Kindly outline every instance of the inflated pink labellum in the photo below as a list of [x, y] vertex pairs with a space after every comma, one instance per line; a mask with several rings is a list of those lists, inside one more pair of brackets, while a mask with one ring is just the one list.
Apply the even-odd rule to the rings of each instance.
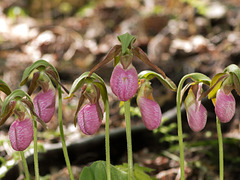
[[161, 110], [157, 102], [153, 101], [155, 100], [148, 99], [144, 97], [139, 97], [138, 100], [138, 106], [139, 106], [142, 117], [142, 119], [147, 129], [152, 130], [160, 126], [162, 115]]
[[227, 94], [225, 94], [223, 89], [219, 89], [216, 95], [215, 108], [215, 112], [217, 117], [219, 118], [220, 122], [225, 123], [229, 122], [233, 117], [235, 113], [235, 108], [236, 104], [235, 99], [232, 94], [231, 92]]
[[87, 135], [91, 135], [95, 133], [96, 133], [99, 128], [101, 124], [102, 118], [101, 120], [100, 113], [99, 114], [98, 109], [97, 104], [88, 104], [84, 106], [83, 106], [79, 112], [78, 115], [78, 124], [80, 128], [80, 129], [83, 133]]
[[188, 94], [185, 100], [185, 104], [187, 115], [188, 124], [192, 130], [197, 132], [202, 130], [205, 127], [207, 119], [207, 111], [203, 105], [202, 106], [201, 101], [198, 100], [201, 95], [202, 84], [201, 83], [197, 85], [194, 85], [198, 87], [197, 88], [195, 87], [190, 89]]
[[122, 65], [120, 64], [118, 64], [114, 69], [111, 76], [110, 83], [113, 93], [122, 101], [126, 101], [132, 98], [135, 94], [138, 88], [138, 75], [136, 70], [131, 64], [127, 69], [123, 69]]
[[50, 89], [48, 91], [44, 92], [42, 91], [37, 94], [33, 101], [34, 106], [36, 114], [46, 123], [48, 123], [52, 118], [54, 114], [55, 110], [55, 94], [54, 90]]
[[26, 149], [30, 144], [33, 138], [33, 128], [31, 119], [27, 118], [21, 121], [18, 119], [11, 124], [9, 131], [9, 138], [12, 146], [14, 150], [18, 151], [22, 151]]

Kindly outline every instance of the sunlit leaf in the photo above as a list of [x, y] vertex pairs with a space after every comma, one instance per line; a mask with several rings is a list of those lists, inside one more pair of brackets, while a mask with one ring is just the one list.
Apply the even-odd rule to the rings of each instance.
[[[102, 161], [96, 161], [89, 167], [84, 167], [80, 175], [80, 176], [79, 180], [105, 180], [107, 179], [106, 168], [106, 162]], [[125, 172], [119, 169], [112, 165], [110, 165], [111, 175], [111, 179], [116, 180], [125, 180], [128, 178], [128, 174]]]
[[51, 65], [51, 64], [44, 60], [39, 60], [37, 61], [27, 68], [25, 70], [23, 74], [23, 75], [20, 85], [21, 86], [25, 84], [27, 82], [28, 78], [35, 69], [41, 70], [45, 70], [48, 66], [49, 67], [54, 71], [55, 75], [59, 81], [59, 79], [60, 79], [58, 74], [57, 71], [54, 66]]
[[[134, 179], [137, 180], [152, 180], [152, 178], [145, 172], [151, 172], [155, 170], [150, 168], [139, 166], [136, 162], [134, 165]], [[116, 168], [127, 173], [128, 173], [128, 164], [126, 163], [121, 164], [123, 165], [117, 165]]]
[[152, 178], [147, 174], [145, 173], [147, 172], [151, 172], [155, 170], [153, 169], [152, 169], [145, 167], [139, 166], [138, 164], [134, 164], [134, 176], [136, 179], [137, 180], [152, 180]]
[[177, 88], [173, 81], [167, 77], [165, 78], [160, 74], [157, 73], [153, 71], [148, 70], [144, 70], [146, 71], [143, 71], [138, 74], [138, 78], [140, 79], [144, 79], [142, 78], [150, 80], [154, 78], [155, 76], [163, 85], [171, 90], [176, 91], [177, 89]]
[[122, 53], [123, 55], [128, 51], [126, 50], [130, 47], [131, 48], [133, 43], [136, 41], [136, 37], [129, 34], [130, 33], [125, 33], [125, 34], [118, 36], [118, 40], [121, 42], [122, 48]]

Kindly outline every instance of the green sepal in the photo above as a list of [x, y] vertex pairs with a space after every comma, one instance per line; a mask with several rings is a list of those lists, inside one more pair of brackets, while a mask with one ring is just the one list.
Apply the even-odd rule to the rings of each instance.
[[240, 82], [240, 69], [237, 65], [233, 64], [232, 64], [230, 65], [224, 69], [224, 73], [228, 72], [231, 73], [235, 74]]
[[[80, 175], [80, 176], [79, 180], [105, 180], [107, 179], [106, 168], [106, 162], [104, 161], [96, 161], [88, 167], [84, 167]], [[110, 165], [111, 173], [111, 179], [116, 180], [124, 180], [128, 178], [128, 173], [112, 165]]]
[[11, 89], [9, 87], [5, 82], [0, 79], [0, 91], [4, 92], [7, 96], [8, 95], [11, 93]]
[[210, 85], [211, 79], [207, 76], [201, 73], [192, 73], [191, 75], [190, 73], [190, 78], [195, 81], [197, 82], [201, 82], [207, 85]]
[[208, 98], [211, 99], [215, 98], [216, 96], [217, 91], [219, 90], [221, 86], [224, 79], [223, 77], [226, 77], [226, 73], [219, 73], [215, 75], [212, 79], [210, 84], [210, 88], [211, 90], [208, 95]]
[[49, 69], [52, 69], [54, 73], [54, 75], [57, 79], [55, 80], [59, 81], [60, 79], [57, 71], [54, 66], [51, 65], [51, 64], [44, 60], [39, 60], [37, 61], [27, 68], [25, 70], [23, 74], [23, 75], [20, 85], [21, 86], [25, 84], [26, 84], [27, 81], [32, 72], [36, 69], [40, 71], [44, 70], [49, 67], [51, 68]]
[[118, 36], [117, 37], [120, 42], [121, 42], [122, 48], [122, 53], [123, 55], [127, 53], [128, 48], [131, 49], [133, 45], [133, 44], [136, 40], [136, 37], [129, 34], [130, 33], [125, 33], [125, 34]]
[[227, 72], [231, 74], [234, 86], [234, 88], [237, 92], [239, 96], [240, 94], [240, 69], [237, 65], [233, 64], [230, 65], [224, 69], [225, 74]]
[[167, 88], [173, 91], [176, 91], [177, 89], [177, 88], [175, 84], [172, 80], [167, 77], [165, 78], [160, 74], [157, 73], [153, 71], [148, 70], [144, 70], [146, 71], [143, 71], [138, 74], [138, 78], [141, 79], [146, 79], [150, 80], [154, 78], [155, 77]]

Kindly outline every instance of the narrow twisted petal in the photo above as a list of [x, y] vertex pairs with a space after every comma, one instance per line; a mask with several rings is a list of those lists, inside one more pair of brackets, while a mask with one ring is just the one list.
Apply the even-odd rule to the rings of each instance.
[[138, 99], [138, 105], [140, 109], [142, 117], [142, 119], [147, 129], [152, 130], [158, 127], [160, 127], [159, 126], [161, 122], [161, 116], [162, 118], [161, 110], [157, 102], [154, 101], [146, 98], [145, 97], [141, 97], [139, 98]]
[[136, 69], [132, 66], [128, 66], [131, 68], [124, 70], [121, 64], [118, 64], [114, 69], [111, 76], [110, 83], [113, 93], [122, 101], [126, 101], [133, 97], [135, 94], [138, 88], [138, 75]]
[[227, 94], [226, 95], [222, 89], [219, 89], [216, 96], [215, 108], [215, 112], [220, 121], [220, 122], [225, 123], [229, 122], [233, 117], [235, 113], [235, 108], [236, 104], [235, 99], [232, 94], [232, 93]]
[[46, 92], [42, 92], [44, 91], [39, 92], [34, 99], [33, 102], [36, 114], [46, 123], [48, 123], [52, 118], [54, 114], [55, 110], [55, 94], [54, 90], [50, 89]]
[[17, 151], [22, 151], [26, 149], [30, 144], [33, 138], [33, 128], [31, 119], [24, 119], [23, 121], [19, 121], [18, 119], [12, 123], [9, 130], [9, 137], [11, 144], [12, 148]]
[[198, 104], [194, 102], [190, 106], [186, 107], [187, 115], [188, 125], [189, 123], [190, 128], [194, 131], [198, 132], [202, 130], [205, 127], [207, 119], [207, 111], [203, 105], [202, 104], [198, 105]]
[[99, 115], [96, 104], [87, 104], [79, 111], [78, 116], [78, 124], [80, 128], [80, 129], [83, 133], [87, 135], [91, 135], [95, 133], [96, 133], [99, 128], [101, 124], [101, 120], [102, 120]]

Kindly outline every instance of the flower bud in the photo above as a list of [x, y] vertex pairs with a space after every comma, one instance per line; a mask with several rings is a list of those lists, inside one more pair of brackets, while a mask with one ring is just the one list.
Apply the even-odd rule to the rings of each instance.
[[117, 64], [119, 65], [116, 65], [112, 73], [111, 80], [110, 78], [110, 83], [113, 93], [122, 101], [126, 101], [133, 97], [135, 94], [138, 88], [138, 75], [136, 70], [131, 64], [127, 69], [123, 69], [123, 68], [121, 64]]
[[158, 104], [158, 103], [153, 100], [143, 97], [139, 97], [137, 102], [141, 112], [142, 118], [143, 121], [147, 129], [152, 130], [158, 127], [160, 127], [159, 126], [161, 122], [161, 116], [162, 118], [161, 110]]
[[[78, 124], [80, 128], [80, 129], [83, 133], [87, 135], [91, 135], [95, 133], [96, 133], [99, 128], [101, 124], [102, 119], [101, 118], [101, 114], [99, 113], [103, 113], [103, 109], [101, 106], [99, 109], [97, 103], [93, 104], [88, 104], [82, 107], [78, 114]], [[100, 108], [102, 112], [99, 112], [99, 110]]]
[[11, 124], [9, 131], [9, 138], [13, 149], [17, 151], [22, 151], [26, 149], [30, 144], [32, 140], [33, 136], [33, 128], [31, 119], [27, 118], [25, 118], [25, 119], [21, 121], [18, 119]]
[[33, 101], [34, 106], [36, 114], [46, 123], [48, 123], [50, 121], [54, 114], [55, 110], [55, 94], [54, 90], [50, 89], [48, 91], [44, 92], [42, 91], [37, 94]]
[[235, 105], [236, 107], [235, 99], [232, 94], [231, 92], [227, 94], [225, 94], [223, 89], [219, 89], [216, 95], [215, 108], [215, 112], [217, 116], [218, 117], [220, 122], [225, 123], [229, 122], [233, 117], [235, 113]]
[[[201, 101], [198, 100], [201, 94], [202, 85], [201, 83], [197, 85], [194, 85], [195, 86], [194, 88], [189, 89], [188, 95], [187, 96], [185, 100], [185, 104], [187, 115], [188, 124], [192, 130], [197, 132], [202, 130], [205, 127], [207, 119], [207, 111], [203, 105], [202, 106]], [[197, 87], [197, 90], [195, 87], [198, 86]]]

